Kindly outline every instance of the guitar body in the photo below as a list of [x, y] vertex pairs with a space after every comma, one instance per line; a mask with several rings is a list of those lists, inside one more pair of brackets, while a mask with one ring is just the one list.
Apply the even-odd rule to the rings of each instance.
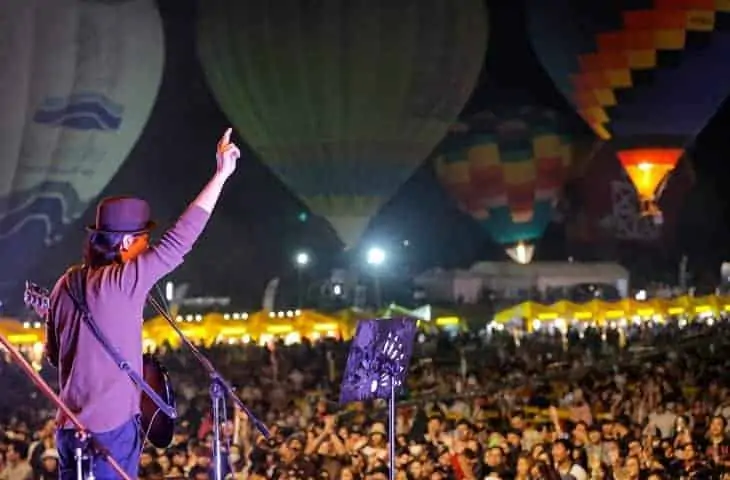
[[[174, 431], [174, 421], [158, 409], [157, 405], [146, 393], [142, 392], [141, 403], [141, 425], [147, 439], [154, 447], [162, 449], [167, 448], [172, 442]], [[146, 353], [143, 357], [143, 377], [145, 381], [160, 397], [166, 403], [174, 408], [176, 404], [176, 399], [168, 373], [155, 356]]]

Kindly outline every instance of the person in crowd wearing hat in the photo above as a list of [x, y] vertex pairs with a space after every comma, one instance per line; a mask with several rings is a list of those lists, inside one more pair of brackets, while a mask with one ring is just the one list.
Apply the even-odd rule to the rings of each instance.
[[36, 480], [56, 480], [59, 478], [58, 465], [58, 459], [59, 457], [57, 449], [53, 448], [47, 448], [40, 457], [41, 461], [41, 467], [35, 476]]
[[[100, 330], [135, 371], [142, 373], [142, 313], [148, 293], [159, 280], [180, 265], [205, 227], [227, 180], [235, 171], [240, 152], [236, 145], [230, 141], [231, 129], [227, 129], [218, 144], [216, 170], [212, 178], [171, 229], [166, 231], [155, 245], [150, 245], [150, 232], [155, 225], [151, 218], [149, 205], [142, 199], [124, 196], [104, 199], [98, 204], [95, 224], [90, 227], [84, 250], [84, 291], [86, 307]], [[132, 478], [136, 478], [142, 443], [139, 426], [140, 392], [124, 371], [120, 369], [84, 323], [82, 314], [68, 290], [67, 273], [60, 278], [50, 295], [50, 307], [47, 320], [46, 354], [51, 364], [58, 368], [60, 397], [97, 440]], [[78, 441], [71, 424], [59, 411], [57, 438], [60, 479], [76, 479], [75, 451]], [[118, 477], [101, 457], [93, 461], [95, 477], [99, 480]]]
[[56, 428], [55, 421], [51, 419], [44, 422], [43, 427], [37, 432], [37, 440], [31, 443], [29, 447], [28, 460], [36, 475], [43, 470], [43, 455], [52, 450], [55, 450], [55, 439], [54, 437]]

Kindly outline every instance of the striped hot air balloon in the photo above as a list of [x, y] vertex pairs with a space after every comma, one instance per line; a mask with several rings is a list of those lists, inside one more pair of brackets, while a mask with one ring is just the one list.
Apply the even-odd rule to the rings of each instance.
[[25, 272], [32, 266], [45, 246], [60, 239], [64, 228], [83, 213], [123, 163], [139, 136], [152, 108], [161, 80], [163, 64], [163, 35], [160, 18], [154, 0], [99, 1], [91, 0], [8, 0], [0, 3], [0, 58], [4, 59], [0, 73], [0, 231], [0, 285], [23, 281]]
[[471, 117], [456, 126], [442, 143], [436, 154], [437, 170], [440, 181], [452, 195], [463, 210], [475, 218], [489, 233], [496, 242], [504, 246], [509, 256], [519, 263], [530, 263], [534, 252], [534, 242], [541, 237], [552, 218], [553, 210], [571, 166], [573, 154], [571, 140], [564, 133], [556, 112], [534, 107], [523, 107], [500, 113], [487, 112]]
[[612, 145], [638, 194], [645, 214], [659, 215], [656, 199], [669, 174], [674, 168], [687, 146], [711, 118], [730, 91], [730, 3], [716, 0], [595, 0], [590, 2], [573, 0], [528, 0], [528, 27], [535, 51], [555, 83], [594, 132]]
[[270, 169], [315, 213], [327, 219], [347, 248], [356, 245], [370, 220], [433, 150], [466, 103], [477, 81], [487, 45], [487, 18], [483, 0], [267, 0], [206, 0], [202, 3], [199, 36], [200, 56], [209, 84], [225, 113]]

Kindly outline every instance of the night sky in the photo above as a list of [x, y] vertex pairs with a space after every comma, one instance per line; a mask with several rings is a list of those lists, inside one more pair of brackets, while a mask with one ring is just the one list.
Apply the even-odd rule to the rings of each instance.
[[[313, 217], [302, 223], [297, 216], [306, 209], [252, 154], [245, 152], [238, 171], [229, 184], [206, 233], [173, 280], [191, 282], [194, 294], [232, 295], [243, 307], [258, 308], [264, 286], [272, 277], [281, 276], [286, 290], [296, 276], [291, 260], [296, 249], [307, 248], [316, 260], [309, 273], [311, 279], [324, 277], [332, 267], [345, 265], [347, 260], [335, 235], [325, 223]], [[215, 144], [228, 123], [208, 89], [195, 53], [195, 0], [160, 0], [166, 39], [165, 72], [158, 99], [144, 133], [127, 161], [102, 195], [131, 194], [149, 199], [156, 217], [164, 225], [172, 222], [213, 173]], [[465, 267], [478, 260], [506, 260], [506, 256], [470, 218], [460, 213], [435, 180], [432, 167], [425, 163], [372, 223], [363, 243], [375, 242], [392, 252], [394, 269], [403, 275], [438, 266], [446, 268]], [[729, 216], [727, 187], [730, 108], [723, 108], [697, 140], [692, 157], [697, 179], [680, 215], [676, 246], [659, 256], [654, 248], [630, 246], [610, 253], [641, 278], [674, 274], [679, 256], [687, 253], [695, 278], [711, 278], [719, 273], [719, 261], [730, 256], [730, 237], [726, 226]], [[571, 110], [533, 55], [525, 31], [525, 21], [520, 1], [490, 2], [491, 38], [480, 85], [465, 110], [469, 114], [503, 102], [543, 104], [570, 114]], [[35, 278], [48, 284], [79, 256], [84, 224], [92, 223], [93, 206], [62, 242], [53, 248]], [[551, 225], [538, 248], [537, 259], [564, 260], [575, 254], [566, 243], [562, 225]], [[408, 249], [402, 246], [405, 239], [411, 241]], [[235, 139], [245, 151], [243, 139]]]

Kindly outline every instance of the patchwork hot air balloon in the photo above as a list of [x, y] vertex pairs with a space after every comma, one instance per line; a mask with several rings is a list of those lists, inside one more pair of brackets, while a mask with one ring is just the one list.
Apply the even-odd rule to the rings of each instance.
[[730, 3], [713, 0], [597, 0], [588, 2], [575, 0], [528, 0], [528, 28], [535, 51], [555, 83], [597, 135], [612, 145], [637, 192], [645, 214], [658, 215], [656, 200], [668, 176], [682, 155], [686, 147], [711, 118], [730, 91]]
[[504, 246], [509, 256], [518, 263], [530, 263], [534, 252], [534, 244], [542, 235], [553, 217], [554, 209], [565, 179], [568, 175], [573, 156], [572, 141], [565, 133], [564, 127], [555, 111], [534, 107], [525, 107], [501, 113], [485, 112], [472, 117], [457, 125], [439, 147], [435, 156], [437, 172], [441, 182], [455, 199], [463, 210], [475, 218], [489, 233], [496, 242]]
[[104, 1], [84, 0], [11, 0], [0, 3], [0, 58], [4, 59], [0, 73], [0, 231], [0, 282], [23, 282], [25, 273], [31, 268], [45, 246], [60, 239], [66, 226], [81, 216], [123, 163], [140, 135], [153, 105], [161, 80], [163, 64], [163, 35], [160, 17], [153, 0]]
[[200, 4], [199, 53], [210, 87], [225, 113], [262, 160], [313, 212], [327, 219], [347, 247], [355, 246], [373, 216], [429, 155], [458, 115], [475, 86], [485, 54], [487, 42], [487, 14], [482, 0], [317, 0], [207, 0]]

